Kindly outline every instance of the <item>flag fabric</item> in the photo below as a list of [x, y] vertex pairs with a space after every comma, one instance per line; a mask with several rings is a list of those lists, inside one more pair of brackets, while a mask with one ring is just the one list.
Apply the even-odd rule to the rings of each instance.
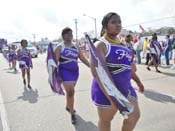
[[145, 32], [145, 30], [140, 24], [139, 27], [142, 31], [143, 32]]
[[53, 49], [52, 44], [53, 43], [49, 43], [47, 51], [47, 63], [48, 77], [49, 77], [48, 80], [51, 88], [53, 92], [58, 94], [60, 95], [64, 95], [64, 92], [61, 86], [62, 81], [61, 80], [60, 76], [59, 75], [57, 64], [55, 58]]
[[128, 100], [118, 89], [115, 85], [112, 77], [109, 71], [108, 70], [106, 65], [104, 61], [101, 57], [99, 51], [96, 49], [87, 33], [85, 33], [85, 36], [88, 42], [88, 45], [90, 50], [91, 58], [93, 63], [98, 76], [99, 80], [101, 84], [100, 88], [104, 89], [106, 93], [107, 93], [109, 97], [115, 105], [116, 105], [120, 112], [124, 117], [124, 118], [128, 118], [128, 116], [132, 111], [133, 113], [134, 107]]

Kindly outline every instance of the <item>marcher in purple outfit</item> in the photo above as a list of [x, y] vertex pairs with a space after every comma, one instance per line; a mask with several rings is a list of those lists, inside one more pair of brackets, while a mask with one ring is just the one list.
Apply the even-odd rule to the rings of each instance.
[[65, 89], [66, 93], [66, 109], [71, 115], [71, 119], [73, 125], [74, 123], [75, 125], [76, 121], [74, 106], [74, 92], [75, 92], [74, 88], [78, 79], [79, 75], [78, 58], [86, 65], [89, 67], [89, 63], [87, 59], [84, 56], [80, 49], [76, 44], [72, 42], [73, 37], [72, 33], [72, 29], [71, 29], [67, 27], [62, 30], [62, 34], [63, 42], [56, 47], [55, 52], [55, 56], [57, 64], [59, 71], [59, 75], [63, 81], [63, 85]]
[[11, 67], [11, 62], [12, 64], [12, 70], [13, 68], [16, 73], [17, 69], [16, 71], [16, 65], [17, 55], [15, 49], [16, 51], [16, 46], [15, 45], [11, 45], [9, 48], [8, 56], [9, 64], [10, 69]]
[[152, 35], [152, 39], [150, 43], [150, 47], [149, 45], [148, 49], [150, 52], [151, 58], [150, 63], [149, 61], [147, 68], [146, 66], [147, 70], [151, 71], [149, 70], [151, 70], [150, 67], [152, 64], [155, 66], [156, 72], [161, 73], [161, 72], [158, 68], [158, 63], [159, 57], [162, 51], [161, 45], [160, 44], [157, 39], [157, 34], [155, 33], [153, 34]]
[[[134, 105], [134, 110], [130, 115], [129, 113], [128, 119], [125, 119], [121, 128], [121, 131], [133, 131], [138, 120], [140, 116], [140, 113], [136, 93], [130, 81], [133, 79], [139, 87], [139, 91], [142, 92], [144, 91], [144, 87], [142, 83], [137, 76], [135, 72], [136, 72], [135, 64], [133, 62], [132, 52], [121, 44], [117, 37], [121, 30], [121, 20], [119, 15], [115, 13], [111, 12], [104, 16], [103, 20], [102, 21], [102, 32], [101, 34], [103, 37], [99, 39], [100, 40], [94, 43], [99, 52], [100, 52], [101, 56], [104, 60], [111, 74], [115, 84], [123, 95]], [[99, 131], [111, 131], [111, 122], [114, 116], [118, 110], [106, 92], [99, 86], [101, 85], [96, 72], [94, 68], [92, 61], [91, 63], [91, 67], [92, 73], [94, 77], [92, 84], [92, 89], [91, 91], [92, 99], [97, 107], [99, 117], [98, 128]]]
[[27, 72], [27, 76], [28, 88], [31, 89], [30, 80], [30, 68], [34, 68], [33, 67], [31, 56], [30, 51], [26, 48], [28, 43], [27, 40], [23, 39], [22, 41], [21, 39], [21, 46], [22, 48], [17, 51], [17, 53], [19, 64], [19, 68], [21, 69], [22, 75], [24, 86], [26, 86], [26, 81], [25, 76]]

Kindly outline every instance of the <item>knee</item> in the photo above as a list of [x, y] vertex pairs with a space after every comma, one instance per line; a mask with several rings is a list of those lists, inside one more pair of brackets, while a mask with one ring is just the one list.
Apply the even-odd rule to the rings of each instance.
[[111, 120], [99, 120], [99, 124], [102, 125], [103, 125], [103, 127], [107, 128], [107, 129], [111, 127]]
[[25, 78], [25, 74], [22, 74], [22, 77]]
[[73, 97], [75, 93], [75, 91], [73, 90], [68, 92], [67, 93], [68, 98], [69, 97]]
[[130, 125], [137, 123], [138, 119], [139, 121], [140, 116], [140, 112], [138, 111], [139, 112], [135, 112], [132, 116], [128, 116], [130, 117], [126, 120], [128, 122], [126, 123], [132, 124]]
[[22, 77], [24, 78], [25, 77], [25, 73], [22, 73]]
[[111, 126], [111, 121], [113, 120], [114, 116], [109, 116], [111, 117], [107, 116], [103, 116], [99, 118], [99, 123], [105, 127], [108, 128]]
[[27, 76], [30, 77], [30, 72], [27, 72]]

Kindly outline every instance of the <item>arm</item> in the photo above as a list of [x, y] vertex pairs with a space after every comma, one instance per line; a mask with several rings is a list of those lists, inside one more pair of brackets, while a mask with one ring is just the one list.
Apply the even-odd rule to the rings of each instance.
[[86, 66], [90, 67], [89, 61], [85, 58], [82, 52], [78, 46], [79, 54], [79, 58]]
[[17, 52], [17, 58], [19, 58], [20, 53], [20, 49], [18, 49]]
[[163, 52], [163, 50], [161, 45], [158, 41], [158, 47], [161, 53]]
[[56, 62], [57, 66], [58, 66], [60, 57], [61, 49], [61, 45], [59, 45], [55, 48], [54, 53], [55, 57], [54, 55]]
[[33, 68], [33, 64], [31, 54], [29, 50], [29, 57], [31, 64], [31, 68]]
[[131, 70], [131, 76], [132, 78], [136, 83], [139, 88], [139, 90], [142, 94], [144, 91], [144, 87], [142, 83], [136, 73], [135, 68], [136, 68], [135, 64], [132, 64], [131, 67], [132, 72]]

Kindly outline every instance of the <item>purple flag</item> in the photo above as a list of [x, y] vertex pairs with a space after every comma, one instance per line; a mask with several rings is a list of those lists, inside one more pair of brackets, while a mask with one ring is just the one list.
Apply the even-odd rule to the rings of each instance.
[[100, 81], [102, 85], [103, 86], [99, 88], [104, 88], [105, 91], [113, 102], [116, 105], [120, 112], [124, 117], [124, 118], [128, 118], [128, 116], [132, 111], [133, 113], [134, 107], [128, 100], [118, 89], [115, 85], [112, 77], [109, 71], [108, 70], [106, 65], [104, 61], [101, 57], [98, 50], [95, 47], [87, 33], [85, 33], [85, 36], [88, 42], [88, 45], [90, 50], [91, 58]]
[[55, 59], [54, 52], [52, 47], [52, 43], [49, 43], [47, 53], [47, 68], [49, 77], [48, 81], [49, 79], [49, 83], [53, 92], [58, 93], [60, 95], [64, 95], [64, 94], [63, 90], [61, 86], [61, 82], [62, 82], [59, 76], [58, 69]]

